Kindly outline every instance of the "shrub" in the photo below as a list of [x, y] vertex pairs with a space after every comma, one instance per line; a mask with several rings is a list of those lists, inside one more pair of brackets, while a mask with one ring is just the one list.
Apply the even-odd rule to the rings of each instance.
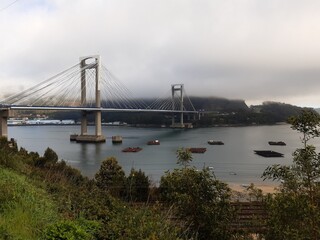
[[98, 231], [100, 225], [96, 222], [82, 219], [78, 221], [76, 221], [66, 220], [58, 222], [54, 224], [49, 226], [44, 230], [43, 239], [48, 240], [53, 240], [57, 239], [64, 240], [90, 240], [95, 239], [95, 235]]

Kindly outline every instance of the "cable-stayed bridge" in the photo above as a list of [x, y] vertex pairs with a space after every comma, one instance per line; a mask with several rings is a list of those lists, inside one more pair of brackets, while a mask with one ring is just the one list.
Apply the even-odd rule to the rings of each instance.
[[[173, 84], [167, 94], [148, 104], [138, 98], [134, 98], [132, 93], [101, 63], [100, 55], [79, 58], [81, 62], [44, 81], [17, 94], [8, 97], [0, 101], [0, 135], [7, 138], [7, 118], [11, 116], [13, 110], [42, 110], [65, 111], [82, 111], [81, 126], [81, 133], [77, 137], [77, 141], [81, 142], [103, 142], [106, 138], [102, 135], [101, 124], [101, 112], [160, 112], [172, 114], [172, 127], [184, 127], [183, 114], [198, 114], [186, 93], [183, 84]], [[87, 114], [95, 113], [95, 135], [88, 134], [87, 127], [88, 123], [87, 118]], [[175, 118], [176, 114], [180, 115], [180, 122], [176, 123]]]

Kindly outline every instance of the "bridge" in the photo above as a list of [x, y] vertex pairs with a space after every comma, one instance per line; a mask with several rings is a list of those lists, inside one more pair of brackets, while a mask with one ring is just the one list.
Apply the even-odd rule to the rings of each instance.
[[[131, 92], [105, 67], [101, 64], [101, 57], [98, 55], [80, 57], [79, 63], [64, 71], [40, 83], [17, 94], [8, 97], [0, 101], [0, 136], [7, 137], [8, 133], [7, 122], [8, 118], [13, 116], [13, 111], [24, 110], [75, 111], [79, 111], [82, 113], [81, 120], [81, 133], [75, 136], [77, 142], [103, 142], [107, 139], [102, 134], [102, 129], [101, 112], [159, 112], [172, 114], [172, 122], [171, 127], [177, 127], [181, 128], [185, 127], [184, 118], [184, 114], [200, 114], [195, 109], [185, 92], [184, 84], [172, 84], [169, 92], [169, 96], [160, 97], [150, 104], [146, 104], [131, 96]], [[95, 114], [95, 134], [88, 134], [88, 122], [87, 118], [89, 114]], [[175, 115], [180, 115], [180, 121], [175, 123]]]

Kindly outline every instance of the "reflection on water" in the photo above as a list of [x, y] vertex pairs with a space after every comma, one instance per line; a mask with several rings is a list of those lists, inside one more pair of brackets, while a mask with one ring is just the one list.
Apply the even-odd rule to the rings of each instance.
[[[207, 151], [203, 154], [193, 154], [192, 164], [197, 168], [210, 167], [214, 168], [215, 174], [222, 181], [244, 183], [261, 182], [261, 174], [268, 165], [275, 164], [290, 164], [292, 160], [292, 152], [301, 145], [298, 133], [290, 129], [289, 125], [278, 125], [276, 126], [225, 127], [190, 129], [186, 130], [176, 129], [154, 128], [111, 127], [103, 126], [103, 132], [107, 139], [106, 143], [94, 144], [69, 142], [69, 133], [80, 132], [80, 126], [31, 126], [9, 127], [9, 137], [17, 139], [18, 145], [30, 151], [37, 151], [42, 155], [47, 147], [54, 149], [60, 157], [89, 177], [93, 177], [98, 170], [102, 161], [108, 157], [114, 156], [125, 171], [129, 172], [131, 168], [140, 169], [146, 173], [154, 182], [158, 182], [165, 171], [179, 167], [176, 163], [176, 150], [180, 147], [206, 147]], [[264, 158], [254, 154], [253, 150], [274, 150], [285, 154], [285, 158]], [[123, 153], [122, 149], [126, 147], [143, 147], [142, 151], [135, 153]], [[123, 144], [113, 145], [110, 137], [114, 135], [121, 135], [123, 139]], [[224, 141], [225, 145], [216, 146], [206, 144], [209, 139]], [[269, 146], [267, 141], [285, 141], [287, 146]], [[146, 144], [149, 140], [159, 139], [162, 144], [154, 146]], [[314, 141], [315, 146], [319, 145], [320, 141]]]

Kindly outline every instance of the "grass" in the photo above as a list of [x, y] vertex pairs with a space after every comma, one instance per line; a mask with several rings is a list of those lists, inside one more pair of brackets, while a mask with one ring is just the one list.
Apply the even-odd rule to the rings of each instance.
[[25, 176], [16, 173], [7, 169], [0, 168], [0, 239], [39, 239], [43, 230], [46, 226], [59, 220], [58, 214], [56, 210], [57, 208], [48, 195], [44, 190], [37, 187], [30, 183]]

